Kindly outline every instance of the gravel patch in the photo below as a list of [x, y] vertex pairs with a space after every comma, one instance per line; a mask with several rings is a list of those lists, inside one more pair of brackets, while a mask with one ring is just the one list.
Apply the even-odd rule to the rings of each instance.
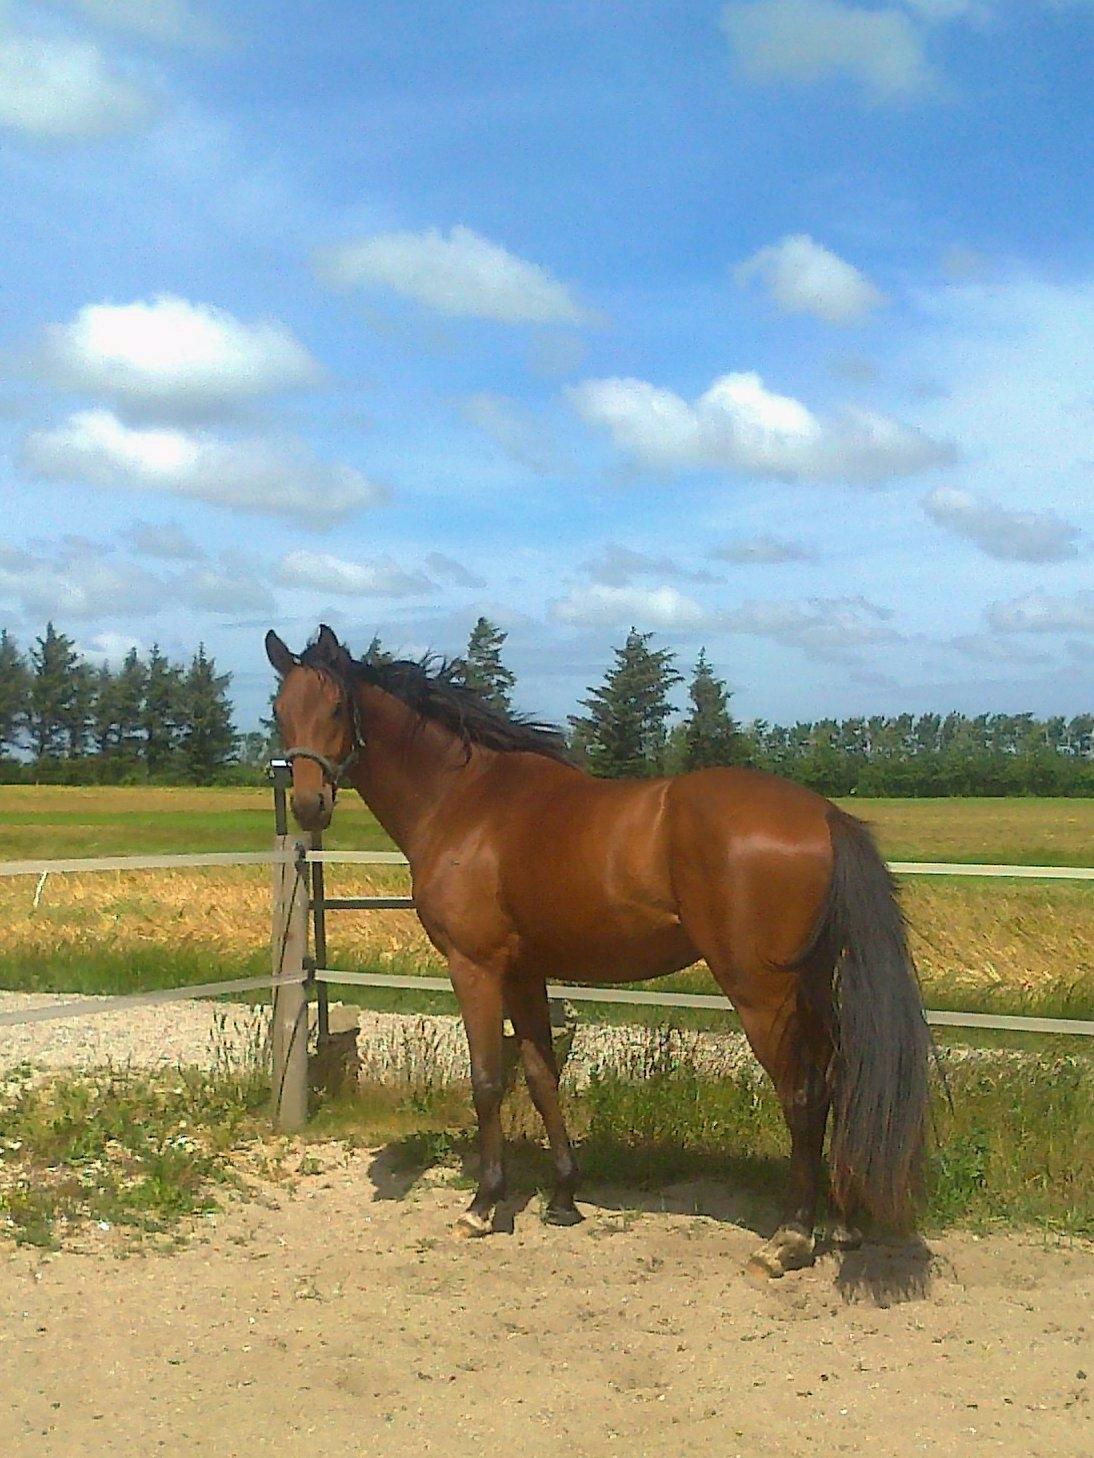
[[[0, 1028], [0, 1074], [24, 1063], [41, 1070], [86, 1069], [111, 1065], [150, 1069], [174, 1068], [180, 1065], [214, 1070], [252, 1066], [266, 1045], [269, 1008], [195, 1000], [61, 1020]], [[687, 1065], [704, 1075], [754, 1080], [762, 1076], [743, 1034], [660, 1029], [636, 1025], [583, 1024], [556, 1030], [556, 1046], [563, 1064], [563, 1087], [582, 1090], [595, 1071], [637, 1080]], [[335, 1031], [359, 1021], [358, 1054], [362, 1081], [437, 1086], [469, 1079], [467, 1044], [458, 1016], [388, 1014], [336, 1003], [331, 1005], [331, 1025]], [[0, 1013], [51, 1006], [73, 1000], [73, 995], [0, 992]], [[1009, 1050], [950, 1048], [941, 1053], [945, 1063], [972, 1058], [1012, 1059], [1037, 1056]]]
[[[0, 1074], [24, 1063], [43, 1070], [78, 1069], [127, 1065], [144, 1069], [171, 1068], [183, 1065], [213, 1069], [227, 1065], [239, 1067], [254, 1058], [264, 1041], [269, 1014], [266, 1008], [195, 1001], [93, 1014], [82, 1018], [0, 1027]], [[0, 1014], [53, 1006], [76, 1000], [76, 995], [0, 992]]]
[[[264, 1043], [268, 1022], [268, 1008], [194, 1001], [0, 1028], [0, 1073], [23, 1063], [46, 1070], [126, 1065], [144, 1069], [171, 1068], [181, 1064], [212, 1070], [253, 1061]], [[564, 1065], [564, 1084], [580, 1090], [594, 1071], [611, 1072], [636, 1079], [689, 1062], [701, 1072], [753, 1076], [758, 1070], [742, 1035], [648, 1029], [644, 1027], [580, 1024], [574, 1029], [558, 1030], [560, 1055], [572, 1037], [572, 1045]], [[460, 1018], [376, 1012], [336, 1003], [331, 1006], [332, 1029], [347, 1026], [347, 1020], [359, 1019], [358, 1051], [362, 1080], [398, 1085], [407, 1082], [437, 1086], [469, 1079], [466, 1039]], [[72, 995], [0, 992], [0, 1014], [51, 1006], [73, 1000]]]

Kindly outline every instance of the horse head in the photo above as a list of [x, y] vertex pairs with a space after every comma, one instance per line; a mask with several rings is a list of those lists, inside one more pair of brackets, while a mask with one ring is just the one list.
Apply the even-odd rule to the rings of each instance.
[[265, 635], [267, 657], [280, 678], [280, 687], [272, 707], [292, 773], [291, 809], [298, 824], [306, 831], [321, 831], [330, 824], [338, 786], [364, 745], [352, 688], [352, 658], [329, 627], [321, 625], [316, 641], [301, 654], [294, 654], [272, 629]]

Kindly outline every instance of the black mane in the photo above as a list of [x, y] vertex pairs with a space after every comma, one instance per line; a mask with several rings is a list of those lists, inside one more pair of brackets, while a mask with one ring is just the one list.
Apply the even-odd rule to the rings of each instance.
[[[392, 695], [421, 718], [437, 722], [461, 740], [465, 747], [476, 744], [499, 751], [534, 753], [564, 763], [572, 763], [563, 733], [557, 728], [522, 715], [508, 715], [490, 705], [476, 692], [458, 679], [461, 663], [428, 654], [419, 661], [389, 659], [368, 655], [360, 661], [344, 654], [351, 681], [342, 686], [350, 689], [354, 681], [368, 683]], [[342, 681], [344, 675], [312, 644], [300, 656], [300, 662]]]

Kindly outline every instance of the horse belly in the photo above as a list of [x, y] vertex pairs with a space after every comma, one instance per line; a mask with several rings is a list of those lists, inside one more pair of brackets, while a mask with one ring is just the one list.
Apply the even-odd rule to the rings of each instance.
[[698, 954], [677, 918], [649, 908], [629, 907], [622, 916], [617, 909], [608, 914], [602, 907], [594, 918], [575, 914], [575, 908], [560, 907], [556, 916], [547, 903], [532, 925], [518, 923], [521, 966], [555, 980], [622, 982], [652, 978], [678, 970], [697, 960]]

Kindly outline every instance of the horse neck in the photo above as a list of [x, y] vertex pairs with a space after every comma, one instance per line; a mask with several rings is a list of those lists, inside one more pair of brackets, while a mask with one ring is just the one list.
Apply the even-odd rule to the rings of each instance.
[[395, 697], [373, 686], [361, 685], [356, 694], [364, 731], [364, 747], [348, 778], [398, 847], [412, 862], [429, 823], [452, 794], [466, 785], [469, 777], [479, 773], [491, 752], [473, 744], [469, 752], [460, 739], [435, 721], [420, 718]]

